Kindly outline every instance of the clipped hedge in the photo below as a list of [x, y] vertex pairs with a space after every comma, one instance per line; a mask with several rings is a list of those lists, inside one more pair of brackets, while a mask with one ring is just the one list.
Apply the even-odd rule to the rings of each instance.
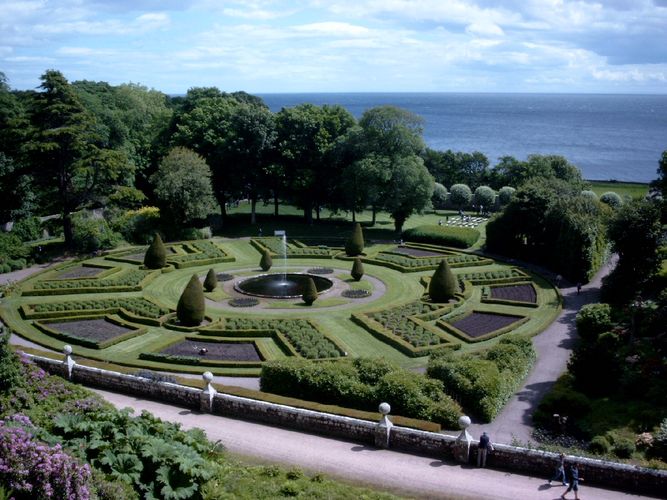
[[113, 320], [113, 318], [106, 318], [96, 315], [90, 315], [86, 316], [77, 316], [66, 319], [73, 321], [91, 319], [105, 319], [109, 322], [123, 326], [131, 329], [125, 333], [103, 341], [97, 341], [78, 336], [50, 328], [47, 322], [34, 321], [33, 326], [44, 333], [54, 338], [70, 343], [93, 349], [103, 349], [138, 336], [147, 332], [147, 328], [138, 328], [132, 327], [120, 321]]
[[82, 312], [86, 314], [99, 313], [117, 313], [122, 309], [141, 317], [156, 319], [161, 317], [170, 312], [168, 308], [159, 305], [142, 297], [94, 299], [75, 301], [41, 303], [39, 304], [21, 305], [21, 312], [24, 318], [29, 319], [58, 318], [72, 316]]
[[160, 272], [135, 269], [131, 269], [117, 273], [107, 278], [102, 279], [94, 278], [83, 278], [60, 280], [49, 280], [39, 281], [31, 285], [26, 286], [21, 293], [26, 296], [44, 296], [66, 294], [111, 293], [115, 293], [135, 291], [140, 291], [146, 285], [158, 276]]
[[402, 234], [402, 238], [406, 241], [418, 242], [448, 246], [458, 248], [467, 248], [473, 245], [478, 241], [480, 234], [478, 230], [470, 228], [454, 227], [434, 225], [423, 225], [405, 230]]
[[434, 380], [430, 380], [422, 375], [403, 369], [383, 359], [361, 359], [332, 362], [310, 363], [300, 360], [283, 360], [266, 363], [262, 368], [260, 379], [260, 386], [262, 391], [329, 404], [336, 404], [373, 412], [381, 402], [386, 401], [392, 406], [392, 412], [403, 416], [433, 421], [450, 428], [454, 428], [461, 413], [461, 407], [442, 391], [442, 384]]
[[520, 337], [506, 337], [491, 348], [480, 358], [469, 355], [458, 358], [446, 355], [430, 359], [427, 371], [428, 376], [442, 382], [445, 391], [461, 404], [466, 411], [486, 422], [492, 421], [498, 414], [517, 389], [530, 370], [535, 360], [535, 353], [530, 340]]

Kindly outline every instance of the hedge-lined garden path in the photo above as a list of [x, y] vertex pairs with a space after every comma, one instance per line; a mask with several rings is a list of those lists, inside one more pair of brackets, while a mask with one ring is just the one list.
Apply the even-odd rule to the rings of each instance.
[[[190, 411], [182, 408], [106, 391], [95, 390], [118, 408], [133, 407], [136, 413], [146, 410], [165, 420], [180, 423], [186, 429], [195, 427], [203, 429], [211, 441], [220, 441], [229, 452], [262, 461], [302, 467], [307, 470], [321, 472], [336, 477], [404, 495], [412, 498], [416, 497], [461, 500], [505, 499], [510, 500], [556, 500], [565, 490], [560, 484], [549, 486], [545, 478], [532, 477], [490, 469], [480, 469], [431, 458], [378, 449], [357, 443], [284, 429], [277, 427]], [[588, 500], [623, 500], [649, 498], [590, 486], [584, 481], [580, 486], [581, 498]]]
[[[494, 421], [488, 424], [474, 424], [469, 428], [474, 436], [480, 435], [482, 431], [486, 431], [494, 442], [512, 444], [513, 439], [525, 444], [532, 440], [532, 415], [541, 400], [551, 388], [560, 375], [565, 372], [577, 336], [575, 322], [576, 315], [583, 305], [598, 302], [602, 278], [606, 276], [617, 262], [615, 255], [577, 295], [577, 286], [568, 284], [560, 289], [564, 301], [562, 311], [556, 320], [545, 330], [532, 339], [537, 355], [537, 359], [531, 372], [526, 379], [523, 386], [518, 390]], [[523, 264], [526, 268], [530, 265]]]

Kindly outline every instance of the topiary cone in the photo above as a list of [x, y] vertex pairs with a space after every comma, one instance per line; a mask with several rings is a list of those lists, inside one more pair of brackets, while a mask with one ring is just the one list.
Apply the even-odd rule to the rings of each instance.
[[360, 281], [360, 280], [364, 274], [364, 270], [362, 262], [360, 258], [356, 257], [353, 264], [352, 268], [351, 273], [352, 278], [356, 281]]
[[446, 259], [443, 259], [430, 280], [428, 291], [430, 297], [433, 302], [447, 302], [452, 298], [458, 290], [458, 283], [447, 262]]
[[185, 326], [196, 326], [200, 325], [204, 318], [205, 308], [205, 299], [202, 286], [197, 275], [193, 275], [183, 291], [177, 305], [177, 317], [180, 323]]
[[359, 255], [363, 252], [364, 246], [364, 241], [362, 229], [360, 223], [355, 223], [352, 233], [346, 243], [345, 246], [346, 255], [351, 256], [355, 256]]
[[203, 285], [205, 290], [209, 292], [213, 291], [217, 286], [217, 275], [212, 267], [208, 272], [204, 281]]
[[159, 269], [166, 266], [166, 249], [159, 233], [156, 233], [152, 242], [148, 248], [144, 257], [144, 267], [151, 269]]
[[318, 295], [316, 286], [312, 278], [308, 277], [302, 297], [305, 304], [310, 306], [317, 299]]
[[262, 253], [262, 256], [259, 264], [261, 269], [266, 272], [270, 269], [273, 263], [272, 264], [272, 259], [268, 250], [265, 249]]

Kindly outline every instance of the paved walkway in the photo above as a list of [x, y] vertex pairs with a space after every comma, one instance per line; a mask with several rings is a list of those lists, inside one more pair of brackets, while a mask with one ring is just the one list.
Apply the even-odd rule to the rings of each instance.
[[582, 288], [581, 293], [577, 295], [576, 286], [570, 285], [560, 289], [564, 299], [562, 312], [548, 328], [533, 338], [533, 344], [537, 353], [537, 359], [532, 370], [521, 387], [491, 424], [474, 424], [469, 427], [472, 436], [478, 436], [485, 430], [495, 442], [511, 444], [514, 438], [524, 444], [532, 439], [532, 415], [540, 401], [551, 388], [559, 376], [566, 371], [568, 362], [576, 339], [575, 317], [582, 305], [598, 302], [602, 278], [607, 275], [616, 263], [616, 259], [611, 259], [597, 274], [592, 281]]
[[[357, 443], [197, 412], [135, 397], [122, 395], [106, 391], [95, 390], [119, 408], [132, 407], [137, 413], [146, 410], [165, 420], [181, 423], [185, 429], [196, 427], [203, 429], [212, 441], [219, 441], [233, 454], [252, 457], [261, 461], [300, 466], [306, 470], [323, 472], [328, 475], [366, 484], [378, 488], [413, 497], [466, 500], [504, 499], [513, 500], [557, 500], [565, 489], [559, 485], [549, 486], [544, 478], [537, 478], [489, 469], [479, 469], [430, 458], [377, 449]], [[582, 499], [589, 500], [623, 500], [650, 498], [587, 486], [584, 479], [580, 489]]]

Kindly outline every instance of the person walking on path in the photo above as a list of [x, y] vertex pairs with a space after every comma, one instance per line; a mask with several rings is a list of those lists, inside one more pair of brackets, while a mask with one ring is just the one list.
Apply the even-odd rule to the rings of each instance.
[[579, 500], [578, 493], [578, 482], [580, 481], [579, 476], [578, 468], [575, 462], [572, 464], [567, 466], [566, 470], [569, 482], [569, 486], [567, 490], [562, 494], [560, 498], [564, 500], [566, 499], [565, 495], [571, 491], [574, 491], [575, 500]]
[[553, 481], [561, 480], [563, 486], [569, 486], [566, 480], [565, 469], [565, 457], [563, 453], [559, 453], [559, 459], [554, 476], [549, 480], [549, 485]]
[[483, 432], [478, 445], [477, 456], [477, 467], [486, 467], [486, 460], [488, 452], [492, 451], [493, 447], [490, 438], [486, 432]]

